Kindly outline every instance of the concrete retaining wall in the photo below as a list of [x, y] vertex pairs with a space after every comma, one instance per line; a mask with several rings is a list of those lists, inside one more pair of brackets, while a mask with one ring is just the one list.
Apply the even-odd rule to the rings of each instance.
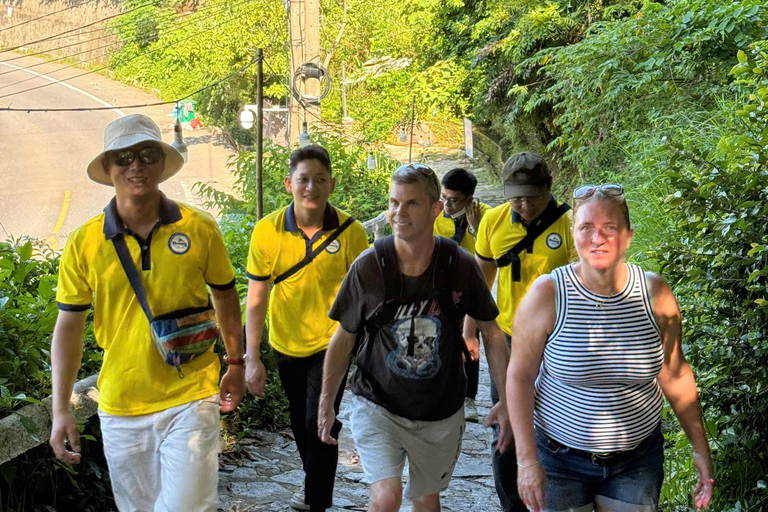
[[[0, 0], [0, 48], [13, 47], [75, 29], [121, 12], [122, 8], [118, 3], [105, 0], [55, 1], [43, 0]], [[82, 65], [103, 64], [117, 48], [117, 39], [106, 32], [107, 22], [76, 30], [59, 38], [25, 47], [23, 51], [30, 53], [44, 51], [56, 57], [69, 57], [76, 60]], [[0, 56], [0, 61], [15, 57], [10, 52]], [[50, 15], [40, 19], [32, 20], [44, 15]]]
[[[50, 439], [51, 425], [52, 397], [43, 399], [41, 404], [31, 404], [19, 410], [0, 420], [0, 464], [4, 463]], [[81, 422], [96, 414], [98, 406], [98, 390], [96, 386], [98, 374], [80, 380], [75, 384], [71, 402], [76, 420]], [[35, 425], [36, 433], [33, 437], [24, 426], [21, 417], [29, 418]]]

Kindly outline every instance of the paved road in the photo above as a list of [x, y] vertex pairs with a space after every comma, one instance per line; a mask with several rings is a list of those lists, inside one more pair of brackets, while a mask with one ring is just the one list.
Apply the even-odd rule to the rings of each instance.
[[[105, 126], [122, 115], [137, 113], [149, 114], [162, 129], [164, 141], [173, 142], [171, 105], [135, 109], [77, 112], [51, 112], [33, 113], [0, 111], [0, 240], [13, 236], [29, 235], [41, 239], [49, 239], [55, 246], [62, 247], [67, 235], [78, 226], [101, 211], [113, 195], [112, 189], [90, 181], [85, 173], [86, 165], [103, 149], [103, 134]], [[70, 68], [27, 57], [3, 63], [19, 55], [0, 53], [0, 107], [32, 108], [95, 107], [142, 104], [160, 101], [156, 96], [96, 74], [91, 74], [65, 82], [18, 94], [7, 95], [84, 73], [82, 69]], [[189, 149], [189, 162], [179, 173], [161, 187], [170, 198], [190, 203], [197, 202], [190, 188], [198, 181], [217, 181], [217, 189], [231, 189], [232, 179], [225, 167], [228, 158], [233, 152], [221, 139], [204, 129], [184, 133]], [[26, 72], [16, 68], [37, 65]]]

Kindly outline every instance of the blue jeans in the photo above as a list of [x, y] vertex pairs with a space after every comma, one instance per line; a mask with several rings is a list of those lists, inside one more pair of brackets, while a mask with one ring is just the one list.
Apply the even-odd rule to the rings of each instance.
[[595, 504], [616, 512], [653, 512], [657, 510], [663, 478], [663, 438], [659, 424], [653, 432], [634, 449], [624, 455], [621, 460], [604, 466], [593, 463], [588, 454], [570, 448], [552, 439], [537, 429], [537, 451], [546, 473], [546, 508], [547, 512], [566, 511], [580, 512], [593, 510]]

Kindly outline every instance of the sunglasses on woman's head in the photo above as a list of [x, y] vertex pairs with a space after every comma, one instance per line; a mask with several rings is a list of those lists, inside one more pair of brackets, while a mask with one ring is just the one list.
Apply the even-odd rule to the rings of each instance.
[[119, 166], [128, 166], [133, 163], [136, 158], [141, 162], [148, 165], [154, 164], [160, 161], [164, 153], [160, 147], [154, 146], [148, 146], [137, 151], [130, 149], [123, 149], [112, 152], [112, 158], [115, 164]]
[[623, 195], [624, 191], [622, 185], [618, 184], [608, 184], [596, 185], [588, 184], [576, 189], [573, 194], [573, 198], [579, 200], [585, 200], [591, 197], [598, 192], [604, 196], [609, 197], [618, 197]]

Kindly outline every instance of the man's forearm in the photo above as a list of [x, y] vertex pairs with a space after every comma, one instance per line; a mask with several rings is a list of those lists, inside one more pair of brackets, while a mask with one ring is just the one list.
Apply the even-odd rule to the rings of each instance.
[[213, 299], [218, 321], [221, 329], [227, 355], [231, 359], [238, 359], [243, 357], [243, 340], [239, 296], [235, 286], [228, 290], [213, 290]]
[[61, 312], [54, 329], [51, 350], [52, 376], [52, 396], [54, 413], [68, 411], [73, 387], [81, 365], [83, 352], [82, 341], [86, 313]]
[[506, 341], [504, 334], [494, 321], [491, 325], [481, 324], [481, 327], [488, 365], [491, 376], [494, 380], [499, 396], [499, 401], [505, 403], [506, 374], [510, 356]]
[[247, 348], [247, 352], [250, 358], [255, 358], [260, 359], [260, 344], [267, 313], [267, 303], [251, 306], [246, 308], [246, 318], [245, 323]]
[[346, 331], [339, 325], [330, 342], [324, 359], [322, 391], [319, 405], [321, 409], [333, 406], [338, 390], [345, 375], [348, 369], [351, 353], [354, 347], [355, 339], [355, 335]]

